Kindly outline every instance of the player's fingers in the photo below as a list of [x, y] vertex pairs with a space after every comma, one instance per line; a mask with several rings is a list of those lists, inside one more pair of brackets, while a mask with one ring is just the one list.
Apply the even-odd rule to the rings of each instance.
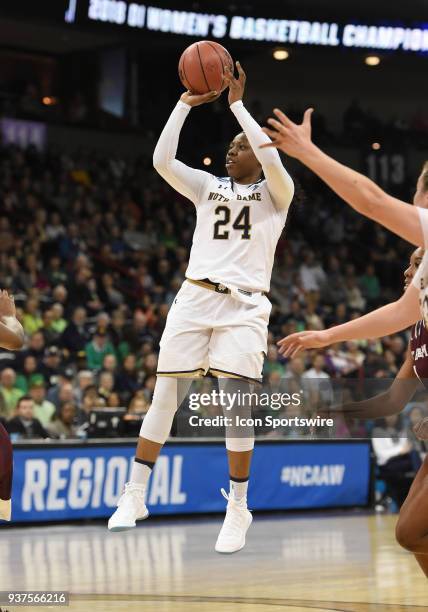
[[271, 118], [270, 118], [267, 120], [270, 125], [272, 125], [280, 133], [285, 135], [287, 132], [287, 128], [280, 122], [275, 119]]
[[245, 83], [246, 75], [239, 61], [237, 61], [236, 64], [237, 69], [240, 80], [244, 81]]
[[294, 125], [293, 123], [287, 116], [284, 112], [277, 108], [273, 109], [274, 114], [278, 117], [279, 121], [284, 125], [288, 127], [290, 127]]
[[306, 126], [311, 126], [311, 117], [314, 110], [313, 108], [308, 108], [304, 113], [303, 120], [302, 124]]
[[270, 137], [270, 138], [274, 139], [279, 135], [277, 131], [269, 129], [270, 128], [264, 127], [262, 129], [264, 133]]
[[297, 345], [291, 354], [291, 358], [293, 358], [297, 356], [302, 349], [303, 348], [299, 345]]

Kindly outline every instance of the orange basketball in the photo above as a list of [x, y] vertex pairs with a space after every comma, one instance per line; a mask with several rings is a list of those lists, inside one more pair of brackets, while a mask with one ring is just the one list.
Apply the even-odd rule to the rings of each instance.
[[203, 94], [212, 91], [220, 91], [223, 86], [223, 78], [224, 68], [228, 65], [233, 72], [233, 61], [229, 53], [224, 47], [217, 43], [212, 41], [199, 41], [187, 47], [180, 57], [178, 69], [180, 79], [185, 88], [195, 94]]

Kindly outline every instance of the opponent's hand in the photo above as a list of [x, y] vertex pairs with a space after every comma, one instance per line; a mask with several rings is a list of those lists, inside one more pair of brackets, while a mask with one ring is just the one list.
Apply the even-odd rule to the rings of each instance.
[[224, 70], [224, 82], [227, 88], [229, 87], [228, 101], [230, 105], [239, 100], [242, 100], [244, 94], [246, 79], [246, 75], [239, 62], [237, 60], [236, 66], [238, 73], [238, 78], [236, 79], [233, 73], [227, 65]]
[[0, 317], [16, 317], [16, 311], [15, 304], [13, 296], [10, 296], [6, 290], [0, 290]]
[[414, 426], [413, 430], [417, 438], [421, 440], [427, 440], [428, 438], [428, 417], [425, 417], [418, 423]]
[[274, 109], [274, 113], [278, 119], [269, 118], [268, 122], [273, 129], [263, 128], [263, 131], [271, 138], [272, 142], [261, 145], [260, 148], [276, 147], [285, 153], [291, 156], [301, 160], [314, 146], [311, 139], [311, 116], [314, 109], [310, 108], [305, 111], [302, 123], [300, 125], [293, 122], [279, 109]]
[[284, 338], [277, 343], [279, 347], [279, 353], [286, 357], [295, 357], [301, 350], [320, 348], [327, 346], [332, 342], [328, 339], [327, 330], [321, 331], [309, 331], [294, 333]]
[[222, 92], [212, 91], [205, 94], [194, 94], [190, 91], [186, 91], [181, 95], [180, 100], [185, 103], [192, 107], [201, 105], [205, 103], [213, 102], [219, 98]]

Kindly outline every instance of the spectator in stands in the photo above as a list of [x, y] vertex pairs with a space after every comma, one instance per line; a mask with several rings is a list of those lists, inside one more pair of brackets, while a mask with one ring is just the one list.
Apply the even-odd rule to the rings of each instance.
[[326, 280], [326, 275], [320, 263], [315, 258], [314, 252], [310, 250], [306, 250], [302, 256], [302, 263], [299, 270], [302, 283], [305, 292], [319, 292]]
[[49, 387], [55, 385], [62, 370], [62, 356], [60, 351], [57, 346], [49, 346], [45, 352], [45, 356], [42, 368], [42, 372], [46, 382]]
[[106, 331], [102, 328], [98, 328], [95, 332], [92, 341], [87, 343], [85, 347], [85, 350], [88, 368], [92, 370], [99, 370], [102, 368], [104, 357], [110, 354], [115, 356], [115, 351], [113, 345], [108, 339]]
[[62, 335], [67, 326], [67, 320], [63, 317], [64, 313], [64, 309], [63, 305], [57, 302], [53, 304], [51, 309], [52, 315], [52, 319], [51, 328], [57, 333], [57, 338]]
[[116, 378], [115, 390], [119, 393], [124, 402], [128, 403], [133, 395], [141, 385], [141, 382], [139, 374], [137, 370], [137, 363], [136, 356], [131, 353], [125, 359], [122, 367]]
[[40, 331], [38, 331], [31, 336], [28, 348], [24, 350], [21, 354], [22, 360], [28, 355], [34, 356], [37, 361], [39, 367], [40, 365], [41, 367], [45, 351], [45, 341], [43, 333]]
[[117, 359], [115, 354], [106, 354], [103, 359], [102, 366], [103, 371], [108, 371], [114, 374], [117, 370]]
[[285, 365], [279, 362], [279, 357], [277, 347], [273, 344], [269, 344], [263, 370], [264, 374], [269, 375], [276, 370], [279, 374], [281, 378], [285, 373]]
[[127, 412], [120, 421], [118, 429], [118, 434], [123, 437], [138, 437], [142, 422], [150, 406], [146, 399], [142, 396], [134, 396], [129, 404]]
[[66, 439], [79, 438], [78, 429], [75, 422], [77, 412], [75, 404], [68, 401], [63, 403], [57, 416], [47, 427], [49, 433], [53, 438]]
[[70, 378], [66, 375], [63, 374], [59, 377], [57, 385], [56, 385], [50, 389], [46, 398], [54, 404], [57, 412], [58, 412], [61, 406], [64, 402], [69, 401], [73, 402], [75, 400], [75, 396], [73, 386], [70, 381]]
[[55, 404], [46, 399], [46, 387], [42, 376], [39, 380], [35, 380], [30, 387], [30, 396], [33, 401], [33, 407], [34, 417], [39, 420], [43, 427], [47, 428], [56, 412]]
[[123, 407], [124, 402], [122, 402], [120, 397], [118, 393], [114, 391], [114, 392], [110, 393], [110, 394], [107, 399], [107, 407], [113, 408], [122, 407]]
[[39, 307], [39, 303], [37, 299], [31, 298], [33, 299], [28, 299], [25, 306], [23, 319], [22, 324], [24, 328], [25, 333], [29, 335], [33, 334], [41, 328], [43, 327], [43, 321], [41, 317]]
[[17, 437], [21, 439], [30, 439], [47, 438], [50, 436], [38, 419], [34, 418], [33, 409], [34, 404], [32, 398], [28, 396], [22, 396], [18, 401], [16, 409], [17, 415], [7, 422], [6, 428], [12, 438]]
[[366, 266], [364, 274], [360, 278], [360, 283], [362, 290], [363, 295], [367, 301], [368, 308], [371, 312], [379, 303], [380, 293], [381, 293], [379, 280], [375, 272], [375, 266], [371, 263]]
[[95, 385], [91, 385], [86, 388], [83, 394], [82, 402], [79, 409], [77, 419], [79, 425], [86, 424], [88, 421], [90, 412], [96, 408], [101, 406], [106, 405], [105, 399], [100, 397], [98, 393], [97, 389]]
[[36, 359], [33, 355], [28, 355], [24, 358], [22, 367], [20, 373], [17, 374], [15, 387], [20, 388], [24, 395], [28, 394], [29, 389], [32, 383], [36, 380], [40, 379], [40, 377], [43, 379], [41, 372]]
[[399, 509], [407, 496], [416, 468], [412, 454], [413, 449], [406, 432], [402, 425], [401, 419], [400, 415], [395, 414], [384, 418], [380, 425], [373, 430], [373, 437], [372, 441], [379, 471], [380, 478], [384, 480], [386, 484], [386, 493], [396, 504]]
[[86, 345], [90, 339], [90, 335], [87, 329], [87, 314], [85, 308], [81, 307], [78, 307], [74, 309], [71, 321], [64, 331], [61, 338], [61, 344], [73, 357], [79, 352], [84, 350]]
[[98, 381], [98, 395], [105, 398], [107, 403], [109, 397], [113, 390], [115, 383], [114, 377], [111, 372], [106, 371], [100, 373]]
[[0, 393], [2, 394], [5, 404], [5, 412], [4, 417], [9, 418], [13, 415], [19, 399], [24, 396], [23, 391], [16, 386], [16, 372], [11, 368], [5, 368], [0, 375]]
[[80, 370], [77, 375], [77, 381], [78, 385], [75, 391], [76, 398], [79, 405], [83, 400], [83, 395], [86, 388], [94, 385], [94, 375], [92, 371], [88, 370]]

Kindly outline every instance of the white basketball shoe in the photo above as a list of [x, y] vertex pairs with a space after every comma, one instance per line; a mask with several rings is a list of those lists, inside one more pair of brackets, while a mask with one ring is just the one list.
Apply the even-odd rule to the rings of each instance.
[[228, 554], [236, 552], [242, 549], [245, 545], [246, 537], [246, 533], [252, 522], [252, 515], [247, 506], [247, 501], [246, 496], [239, 500], [234, 499], [233, 495], [228, 495], [224, 489], [221, 489], [222, 496], [228, 501], [226, 512], [226, 516], [215, 546], [215, 550], [220, 553], [224, 553]]
[[125, 489], [117, 504], [117, 509], [111, 517], [108, 523], [108, 529], [113, 532], [118, 532], [128, 530], [136, 527], [136, 521], [147, 519], [149, 512], [145, 503], [145, 486], [130, 482], [125, 484]]

